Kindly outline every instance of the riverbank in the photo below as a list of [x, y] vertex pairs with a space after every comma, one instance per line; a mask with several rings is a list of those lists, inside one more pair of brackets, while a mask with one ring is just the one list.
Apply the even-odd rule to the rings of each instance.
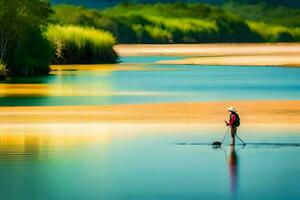
[[159, 61], [160, 64], [177, 64], [212, 65], [246, 66], [287, 66], [300, 67], [300, 43], [258, 43], [248, 44], [244, 43], [245, 44], [183, 44], [161, 45], [119, 45], [115, 46], [115, 49], [120, 56], [182, 56], [187, 58], [176, 60], [169, 60]]
[[141, 123], [154, 124], [164, 124], [169, 123], [178, 124], [201, 123], [205, 124], [214, 123], [222, 123], [228, 116], [226, 109], [227, 106], [232, 105], [236, 106], [242, 119], [242, 124], [300, 124], [300, 100], [290, 101], [285, 100], [279, 101], [249, 101], [227, 102], [210, 102], [188, 103], [170, 103], [148, 104], [139, 104], [99, 106], [65, 106], [49, 107], [45, 106], [41, 107], [0, 107], [0, 124], [13, 123], [100, 123], [122, 123], [137, 124]]

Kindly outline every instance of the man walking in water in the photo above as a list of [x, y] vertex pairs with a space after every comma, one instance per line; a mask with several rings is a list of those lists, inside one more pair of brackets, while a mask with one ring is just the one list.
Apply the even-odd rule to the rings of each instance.
[[238, 113], [237, 115], [237, 110], [232, 106], [231, 106], [227, 108], [230, 113], [229, 122], [225, 121], [226, 125], [229, 126], [230, 126], [231, 132], [232, 141], [231, 145], [235, 146], [235, 136], [237, 132], [237, 127], [239, 127], [240, 123], [240, 119]]

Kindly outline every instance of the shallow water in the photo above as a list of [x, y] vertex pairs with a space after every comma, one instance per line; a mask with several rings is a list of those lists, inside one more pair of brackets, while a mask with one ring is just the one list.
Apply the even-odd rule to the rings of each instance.
[[[0, 171], [1, 175], [0, 184], [0, 196], [7, 200], [29, 199], [33, 200], [44, 199], [66, 200], [81, 199], [91, 200], [98, 199], [123, 199], [127, 200], [156, 199], [179, 199], [183, 200], [192, 199], [275, 199], [298, 199], [300, 192], [298, 186], [300, 175], [300, 146], [279, 145], [278, 143], [300, 143], [300, 132], [298, 128], [290, 130], [286, 127], [243, 127], [240, 136], [246, 141], [253, 144], [243, 147], [239, 145], [234, 149], [226, 145], [221, 148], [215, 149], [209, 145], [205, 145], [222, 137], [223, 127], [207, 125], [116, 125], [78, 124], [74, 125], [58, 124], [21, 125], [5, 125], [1, 127]], [[275, 147], [252, 143], [277, 143]], [[176, 143], [187, 143], [180, 146]], [[195, 145], [198, 141], [202, 145]], [[252, 134], [255, 129], [258, 133]]]
[[[158, 125], [94, 124], [0, 124], [0, 198], [7, 200], [82, 200], [106, 199], [111, 200], [194, 200], [198, 199], [213, 200], [246, 200], [250, 199], [295, 200], [300, 196], [299, 184], [300, 174], [300, 126], [266, 125], [249, 126], [243, 125], [240, 129], [240, 137], [248, 144], [244, 146], [238, 145], [234, 149], [229, 146], [228, 136], [222, 148], [212, 148], [211, 142], [221, 140], [225, 131], [223, 125]], [[15, 105], [92, 105], [192, 101], [213, 101], [255, 99], [300, 99], [300, 70], [295, 68], [257, 67], [231, 67], [176, 65], [159, 65], [154, 62], [164, 59], [180, 59], [180, 57], [128, 57], [121, 60], [125, 62], [117, 65], [61, 66], [54, 66], [51, 75], [31, 78], [12, 78], [0, 83], [0, 106]]]
[[265, 99], [300, 99], [300, 70], [296, 68], [264, 67], [234, 67], [212, 66], [172, 65], [165, 65], [155, 64], [156, 61], [168, 59], [180, 59], [180, 57], [155, 57], [125, 57], [121, 59], [125, 62], [116, 65], [64, 66], [54, 66], [50, 76], [45, 76], [29, 78], [11, 78], [0, 83], [0, 106], [43, 105], [103, 105], [137, 103], [174, 102], [242, 100]]

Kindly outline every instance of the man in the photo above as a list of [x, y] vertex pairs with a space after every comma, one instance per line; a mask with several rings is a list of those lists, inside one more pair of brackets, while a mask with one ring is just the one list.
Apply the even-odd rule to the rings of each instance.
[[229, 126], [230, 126], [231, 132], [232, 141], [231, 145], [235, 146], [235, 136], [237, 132], [237, 128], [240, 124], [240, 119], [238, 113], [237, 115], [237, 110], [232, 106], [231, 106], [227, 108], [230, 113], [229, 122], [225, 121], [226, 125]]

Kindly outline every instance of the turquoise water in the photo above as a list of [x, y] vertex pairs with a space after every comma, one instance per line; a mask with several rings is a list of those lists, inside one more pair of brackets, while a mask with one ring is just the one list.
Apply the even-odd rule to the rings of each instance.
[[[124, 57], [122, 63], [104, 71], [100, 69], [104, 67], [100, 65], [93, 68], [85, 68], [75, 69], [71, 66], [66, 69], [57, 70], [52, 72], [51, 76], [28, 78], [12, 78], [3, 82], [0, 85], [5, 88], [0, 91], [0, 106], [45, 105], [104, 105], [138, 103], [174, 102], [209, 101], [238, 100], [271, 99], [300, 99], [300, 70], [296, 68], [264, 67], [233, 67], [211, 66], [173, 65], [165, 65], [155, 64], [155, 61], [169, 59], [180, 59], [180, 57]], [[14, 84], [18, 84], [18, 88], [27, 83], [27, 91], [15, 90]], [[39, 92], [36, 87], [41, 87]], [[142, 64], [143, 61], [149, 64]]]
[[[0, 124], [0, 198], [6, 200], [93, 200], [97, 199], [112, 200], [233, 200], [284, 200], [298, 200], [300, 195], [299, 185], [300, 175], [300, 128], [295, 125], [265, 125], [249, 126], [243, 124], [239, 131], [240, 137], [248, 144], [244, 147], [239, 145], [233, 149], [227, 145], [229, 141], [227, 136], [223, 148], [214, 149], [209, 143], [221, 140], [225, 131], [223, 125], [176, 125], [74, 124]], [[0, 83], [0, 106], [59, 105], [101, 105], [139, 103], [170, 102], [210, 101], [266, 99], [300, 99], [300, 70], [296, 68], [262, 67], [236, 67], [173, 65], [159, 65], [154, 62], [165, 59], [180, 59], [180, 57], [122, 57], [123, 64], [59, 68], [55, 68], [51, 75], [31, 78], [11, 78]]]
[[[300, 134], [299, 130], [291, 130], [281, 127], [288, 131], [282, 132], [277, 128], [269, 129], [265, 127], [243, 127], [240, 136], [247, 142], [252, 143], [244, 147], [238, 146], [232, 149], [228, 146], [217, 149], [205, 144], [221, 138], [224, 131], [222, 127], [206, 126], [160, 126], [150, 125], [131, 127], [123, 125], [114, 128], [110, 127], [102, 128], [97, 125], [52, 125], [52, 132], [46, 127], [41, 126], [35, 129], [43, 133], [35, 136], [30, 136], [30, 131], [21, 134], [17, 133], [13, 140], [9, 135], [1, 135], [1, 141], [5, 148], [1, 147], [0, 160], [0, 194], [2, 199], [11, 200], [27, 199], [36, 200], [42, 199], [49, 200], [65, 200], [82, 199], [89, 200], [100, 199], [123, 200], [149, 200], [154, 199], [179, 200], [194, 200], [202, 199], [213, 200], [224, 199], [229, 200], [234, 199], [245, 200], [250, 199], [295, 200], [299, 198], [300, 193], [298, 184], [300, 177]], [[26, 142], [22, 145], [18, 144], [22, 139]], [[284, 143], [292, 143], [297, 145], [289, 146]], [[85, 138], [79, 135], [85, 133]], [[259, 144], [265, 141], [269, 144]], [[49, 132], [53, 136], [46, 136]]]

